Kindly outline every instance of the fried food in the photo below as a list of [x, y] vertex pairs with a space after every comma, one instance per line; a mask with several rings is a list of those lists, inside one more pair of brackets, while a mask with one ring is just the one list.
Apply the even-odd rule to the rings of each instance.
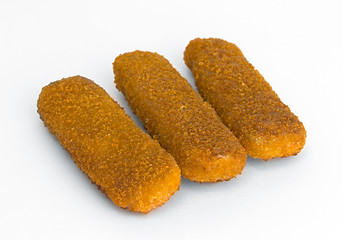
[[194, 91], [190, 84], [181, 76], [165, 58], [156, 53], [137, 51], [118, 56], [113, 64], [116, 86], [124, 95], [130, 106], [142, 121], [147, 130], [167, 151], [173, 155], [179, 166], [184, 177], [197, 182], [214, 182], [228, 180], [241, 173], [245, 165], [246, 155], [244, 149], [228, 128], [223, 124], [212, 107], [202, 99], [200, 95]]
[[299, 153], [305, 144], [306, 132], [303, 125], [291, 111], [288, 106], [283, 103], [262, 76], [246, 59], [238, 47], [233, 44], [220, 39], [198, 39], [191, 40], [184, 53], [184, 61], [193, 73], [198, 90], [205, 100], [209, 102], [214, 108], [225, 124], [228, 126], [244, 147], [248, 155], [255, 158], [260, 158], [266, 160], [277, 157], [285, 157]]
[[62, 145], [69, 153], [79, 167], [116, 205], [133, 211], [146, 213], [164, 203], [178, 190], [181, 180], [180, 170], [173, 157], [162, 148], [157, 141], [151, 139], [149, 135], [143, 132], [114, 100], [100, 87], [90, 80], [80, 76], [74, 76], [54, 82], [43, 88], [38, 99], [38, 112], [45, 125], [57, 138]]

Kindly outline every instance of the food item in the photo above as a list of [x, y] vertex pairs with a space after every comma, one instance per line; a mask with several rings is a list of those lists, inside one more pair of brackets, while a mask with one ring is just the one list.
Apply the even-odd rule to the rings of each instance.
[[220, 39], [198, 39], [191, 40], [184, 53], [184, 59], [186, 64], [193, 73], [198, 90], [205, 100], [209, 102], [215, 109], [223, 121], [231, 130], [239, 140], [244, 147], [248, 155], [255, 158], [260, 158], [266, 160], [277, 157], [285, 157], [296, 154], [301, 151], [305, 143], [306, 133], [304, 126], [290, 110], [288, 106], [283, 103], [261, 75], [245, 58], [239, 48], [235, 45]]
[[157, 141], [151, 139], [149, 135], [143, 132], [114, 100], [100, 87], [90, 80], [80, 76], [76, 76], [54, 82], [43, 88], [38, 100], [38, 112], [45, 125], [57, 138], [83, 172], [118, 206], [134, 211], [146, 213], [164, 203], [178, 190], [181, 180], [180, 170], [173, 157], [162, 148]]
[[197, 182], [214, 182], [228, 180], [240, 174], [245, 165], [246, 155], [244, 149], [228, 128], [223, 124], [212, 107], [202, 99], [200, 95], [194, 91], [190, 84], [174, 69], [167, 59], [156, 53], [137, 51], [118, 56], [113, 64], [116, 86], [124, 95], [130, 106], [142, 121], [148, 132], [169, 152], [173, 155], [179, 166], [184, 177]]

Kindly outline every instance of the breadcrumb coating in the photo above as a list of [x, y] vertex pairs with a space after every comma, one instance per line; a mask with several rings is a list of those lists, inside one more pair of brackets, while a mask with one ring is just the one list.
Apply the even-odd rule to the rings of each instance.
[[113, 64], [116, 86], [124, 95], [130, 106], [142, 121], [147, 130], [167, 151], [173, 155], [179, 166], [184, 177], [197, 182], [214, 182], [228, 180], [241, 173], [245, 165], [246, 155], [244, 149], [228, 128], [223, 124], [213, 108], [201, 98], [190, 85], [164, 57], [156, 53], [136, 51], [118, 56]]
[[279, 98], [268, 83], [258, 71], [247, 61], [243, 54], [237, 46], [224, 40], [211, 38], [207, 39], [202, 39], [198, 38], [191, 41], [186, 48], [184, 55], [184, 61], [193, 73], [199, 93], [212, 105], [225, 124], [229, 127], [244, 147], [249, 156], [266, 160], [277, 157], [285, 157], [299, 153], [305, 144], [306, 132], [303, 125], [291, 111], [288, 106], [281, 102]]
[[43, 88], [38, 99], [38, 112], [45, 125], [57, 138], [62, 145], [69, 153], [79, 167], [116, 205], [133, 211], [146, 213], [164, 203], [178, 190], [181, 180], [180, 170], [173, 157], [162, 148], [157, 141], [151, 139], [149, 135], [143, 132], [114, 100], [100, 87], [92, 81], [80, 76], [74, 76], [54, 82]]

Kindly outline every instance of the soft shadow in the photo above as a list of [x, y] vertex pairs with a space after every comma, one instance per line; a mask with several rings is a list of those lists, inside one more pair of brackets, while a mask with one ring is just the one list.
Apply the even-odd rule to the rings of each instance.
[[111, 97], [123, 108], [124, 108], [125, 113], [129, 115], [135, 123], [137, 125], [146, 133], [148, 133], [144, 127], [143, 123], [141, 121], [138, 117], [138, 116], [134, 114], [132, 110], [129, 106], [127, 101], [122, 93], [115, 89], [112, 89], [114, 90], [110, 92]]
[[194, 182], [190, 180], [183, 177], [182, 178], [182, 187], [185, 191], [198, 192], [217, 192], [225, 190], [230, 190], [231, 188], [235, 188], [239, 184], [240, 178], [244, 177], [240, 175], [235, 178], [226, 181], [211, 183], [202, 183]]
[[249, 156], [247, 157], [246, 166], [251, 167], [257, 169], [264, 169], [267, 167], [271, 167], [278, 168], [288, 166], [297, 163], [299, 159], [298, 158], [300, 157], [292, 156], [284, 158], [274, 158], [267, 161], [265, 161], [261, 159], [253, 158]]
[[195, 83], [195, 80], [193, 75], [189, 68], [184, 64], [184, 67], [182, 67], [182, 71], [183, 75], [182, 73], [183, 76], [189, 83], [197, 93], [199, 93], [197, 87]]

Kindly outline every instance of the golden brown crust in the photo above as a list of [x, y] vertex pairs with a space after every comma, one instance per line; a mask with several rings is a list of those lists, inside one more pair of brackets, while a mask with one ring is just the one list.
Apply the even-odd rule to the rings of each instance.
[[116, 86], [125, 96], [130, 106], [142, 121], [147, 130], [165, 149], [172, 154], [179, 165], [183, 176], [191, 180], [199, 182], [213, 182], [227, 180], [240, 174], [245, 165], [246, 155], [243, 148], [228, 128], [224, 126], [212, 107], [202, 99], [200, 95], [194, 91], [187, 81], [179, 74], [165, 58], [156, 53], [136, 51], [118, 56], [113, 64], [114, 69]]
[[162, 148], [157, 141], [153, 140], [139, 128], [117, 103], [100, 87], [90, 80], [80, 76], [76, 76], [54, 82], [43, 88], [38, 100], [38, 111], [45, 125], [57, 138], [63, 146], [70, 154], [82, 171], [86, 173], [91, 180], [118, 206], [134, 211], [146, 213], [164, 203], [178, 190], [181, 180], [180, 171], [173, 157]]
[[199, 92], [215, 109], [225, 124], [229, 127], [245, 148], [248, 155], [266, 160], [277, 157], [285, 157], [297, 154], [304, 147], [306, 136], [306, 132], [303, 125], [291, 111], [287, 105], [283, 104], [279, 98], [262, 76], [245, 58], [239, 48], [235, 45], [220, 39], [198, 39], [191, 40], [184, 53], [184, 59], [186, 64], [192, 72]]

